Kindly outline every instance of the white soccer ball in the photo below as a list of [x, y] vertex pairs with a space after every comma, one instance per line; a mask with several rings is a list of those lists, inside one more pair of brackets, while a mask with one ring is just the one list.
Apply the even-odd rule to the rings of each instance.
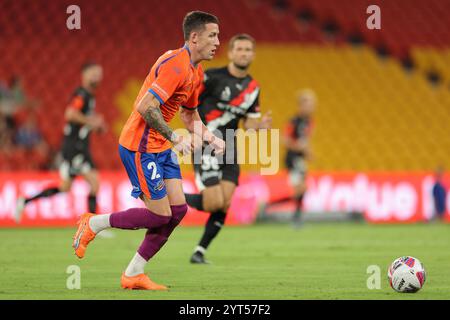
[[388, 270], [388, 277], [390, 285], [395, 291], [405, 293], [414, 293], [420, 290], [423, 286], [425, 282], [426, 278], [426, 272], [422, 263], [416, 258], [409, 256], [402, 256], [404, 257], [397, 258], [390, 266]]

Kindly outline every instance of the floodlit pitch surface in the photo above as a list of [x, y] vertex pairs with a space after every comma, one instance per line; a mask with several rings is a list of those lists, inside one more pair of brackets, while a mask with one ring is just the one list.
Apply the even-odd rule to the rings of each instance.
[[[267, 299], [450, 299], [450, 253], [450, 226], [438, 223], [407, 225], [374, 225], [342, 223], [330, 224], [308, 224], [296, 231], [291, 226], [278, 224], [241, 227], [226, 227], [211, 246], [207, 256], [213, 265], [192, 265], [187, 262], [202, 231], [200, 227], [180, 227], [163, 249], [149, 264], [146, 270], [154, 281], [170, 286], [170, 292], [126, 291], [120, 288], [120, 276], [142, 239], [145, 231], [128, 231], [114, 230], [115, 239], [96, 239], [89, 247], [83, 260], [77, 259], [71, 247], [71, 237], [76, 229], [0, 229], [0, 299]], [[410, 255], [418, 258], [424, 263], [427, 273], [427, 279], [423, 289], [415, 294], [398, 294], [389, 287], [386, 274], [387, 267], [394, 259], [403, 255]], [[81, 271], [81, 289], [67, 289], [67, 279], [72, 275], [65, 272], [70, 265], [79, 266]], [[369, 290], [367, 286], [367, 279], [374, 274], [366, 272], [370, 265], [378, 265], [381, 270], [381, 288]]]

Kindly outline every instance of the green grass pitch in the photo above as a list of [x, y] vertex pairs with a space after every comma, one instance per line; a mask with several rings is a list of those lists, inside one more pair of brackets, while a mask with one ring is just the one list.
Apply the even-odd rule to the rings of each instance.
[[[142, 239], [144, 230], [130, 231], [114, 230], [115, 239], [97, 239], [89, 246], [84, 260], [77, 260], [71, 247], [71, 237], [76, 229], [0, 229], [0, 299], [229, 299], [450, 299], [450, 253], [450, 225], [437, 224], [393, 225], [376, 225], [341, 223], [317, 223], [307, 225], [296, 231], [288, 225], [275, 224], [240, 227], [226, 227], [211, 246], [207, 256], [212, 261], [213, 265], [192, 265], [187, 262], [202, 231], [201, 227], [181, 227], [175, 231], [168, 243], [149, 264], [146, 269], [154, 281], [170, 286], [170, 292], [125, 291], [120, 288], [120, 276]], [[427, 278], [424, 288], [416, 294], [398, 294], [389, 287], [386, 276], [387, 267], [396, 257], [412, 254], [424, 263], [427, 273]], [[381, 269], [381, 289], [368, 290], [366, 283], [368, 278], [367, 269], [368, 265], [378, 265]], [[69, 265], [78, 265], [81, 271], [81, 289], [69, 290], [65, 285], [69, 276], [66, 272]]]

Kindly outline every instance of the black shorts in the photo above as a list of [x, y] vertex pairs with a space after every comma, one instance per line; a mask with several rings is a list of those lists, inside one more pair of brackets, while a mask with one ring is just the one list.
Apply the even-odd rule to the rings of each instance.
[[231, 164], [224, 163], [220, 165], [217, 160], [214, 156], [208, 155], [203, 155], [202, 158], [201, 164], [194, 164], [195, 177], [195, 181], [197, 186], [200, 191], [207, 187], [213, 186], [219, 184], [221, 180], [229, 181], [234, 183], [237, 187], [240, 173], [240, 169], [239, 165], [235, 162]]
[[63, 147], [62, 152], [62, 156], [63, 160], [60, 166], [60, 170], [59, 170], [61, 178], [66, 179], [72, 179], [79, 175], [85, 174], [94, 169], [95, 169], [95, 165], [90, 154], [89, 150], [85, 149], [80, 149], [65, 147]]

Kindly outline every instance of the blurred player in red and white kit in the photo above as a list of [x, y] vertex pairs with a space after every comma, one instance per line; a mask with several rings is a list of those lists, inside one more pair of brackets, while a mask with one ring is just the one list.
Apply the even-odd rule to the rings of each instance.
[[301, 225], [301, 214], [303, 199], [306, 189], [307, 161], [312, 159], [312, 152], [310, 142], [310, 137], [313, 125], [312, 117], [316, 103], [316, 95], [311, 89], [304, 89], [299, 92], [297, 96], [297, 103], [298, 105], [297, 114], [290, 120], [285, 128], [283, 139], [285, 145], [287, 149], [285, 164], [289, 171], [289, 181], [294, 190], [294, 199], [296, 203], [296, 208], [293, 217], [293, 221], [296, 226]]
[[20, 222], [24, 209], [25, 205], [33, 201], [43, 197], [48, 197], [61, 192], [66, 192], [70, 190], [73, 181], [75, 177], [81, 175], [88, 183], [90, 187], [90, 192], [88, 198], [88, 205], [89, 211], [95, 213], [97, 208], [97, 194], [99, 187], [98, 173], [90, 152], [90, 140], [91, 132], [103, 132], [107, 129], [102, 116], [95, 111], [96, 104], [95, 97], [95, 93], [103, 78], [103, 70], [101, 66], [94, 62], [90, 61], [85, 63], [81, 69], [81, 86], [74, 91], [65, 112], [65, 117], [66, 123], [64, 129], [64, 136], [62, 144], [61, 152], [63, 160], [60, 166], [60, 173], [61, 181], [59, 186], [48, 188], [36, 195], [28, 198], [20, 197], [17, 202], [16, 209], [14, 215], [16, 222]]
[[288, 179], [288, 183], [292, 186], [294, 193], [292, 197], [286, 197], [263, 205], [260, 209], [260, 215], [265, 215], [268, 207], [282, 203], [295, 201], [295, 210], [292, 217], [292, 221], [295, 227], [300, 227], [302, 224], [302, 217], [301, 213], [304, 195], [306, 190], [307, 161], [312, 160], [312, 152], [310, 142], [310, 138], [313, 126], [312, 116], [316, 105], [316, 95], [311, 89], [302, 89], [297, 94], [297, 113], [288, 122], [284, 129], [282, 140], [287, 150], [285, 161], [285, 165], [289, 172]]
[[[200, 101], [198, 109], [202, 119], [209, 129], [214, 131], [220, 136], [227, 138], [225, 155], [221, 161], [206, 150], [202, 150], [200, 163], [194, 162], [197, 186], [201, 192], [200, 194], [186, 194], [187, 203], [198, 210], [210, 212], [203, 234], [189, 262], [201, 264], [208, 263], [204, 256], [208, 247], [224, 225], [227, 211], [230, 205], [233, 194], [238, 184], [240, 169], [237, 160], [236, 140], [234, 135], [240, 121], [242, 120], [245, 129], [267, 129], [271, 127], [272, 118], [270, 112], [261, 117], [259, 102], [260, 87], [256, 80], [251, 77], [248, 70], [254, 58], [255, 50], [255, 39], [248, 34], [238, 34], [231, 38], [228, 49], [229, 65], [219, 68], [208, 69], [205, 73], [204, 87], [200, 97]], [[232, 133], [229, 138], [227, 131]]]
[[193, 11], [186, 15], [183, 22], [183, 28], [185, 43], [183, 47], [167, 51], [155, 62], [145, 80], [135, 101], [133, 110], [122, 131], [119, 140], [119, 153], [132, 186], [131, 196], [142, 199], [146, 208], [133, 208], [109, 214], [95, 215], [88, 213], [82, 214], [73, 242], [75, 253], [79, 258], [83, 258], [87, 247], [100, 231], [110, 228], [115, 228], [131, 230], [146, 229], [145, 237], [121, 277], [121, 286], [125, 289], [167, 290], [166, 286], [154, 283], [144, 272], [146, 264], [164, 245], [187, 212], [187, 206], [182, 187], [182, 178], [176, 154], [172, 149], [172, 145], [183, 154], [189, 154], [195, 145], [189, 137], [179, 136], [167, 125], [180, 109], [180, 118], [188, 130], [201, 138], [201, 143], [208, 143], [218, 155], [224, 152], [225, 142], [218, 138], [203, 125], [197, 110], [199, 92], [203, 79], [203, 71], [199, 62], [212, 59], [219, 45], [219, 27], [217, 17], [201, 11]]

